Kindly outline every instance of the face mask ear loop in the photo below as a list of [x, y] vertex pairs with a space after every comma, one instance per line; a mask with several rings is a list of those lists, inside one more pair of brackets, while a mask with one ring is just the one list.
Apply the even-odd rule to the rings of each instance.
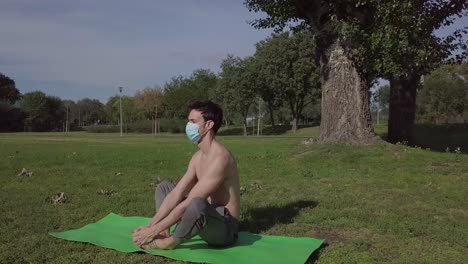
[[[203, 134], [200, 135], [200, 138], [198, 142], [199, 144], [203, 138], [208, 132], [210, 130], [206, 130]], [[207, 121], [205, 122], [204, 123], [203, 125], [204, 125], [209, 121]]]

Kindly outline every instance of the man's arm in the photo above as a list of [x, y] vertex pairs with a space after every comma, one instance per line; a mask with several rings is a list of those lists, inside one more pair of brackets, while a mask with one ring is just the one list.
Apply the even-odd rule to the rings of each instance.
[[187, 171], [181, 179], [177, 184], [175, 188], [166, 196], [157, 212], [150, 222], [148, 228], [156, 224], [166, 217], [180, 202], [194, 186], [196, 182], [195, 161], [198, 155], [197, 152], [192, 158], [189, 164]]
[[229, 160], [227, 156], [222, 156], [214, 158], [216, 159], [211, 162], [205, 173], [201, 178], [195, 185], [190, 192], [188, 196], [184, 201], [180, 203], [164, 218], [156, 224], [154, 226], [154, 236], [165, 230], [180, 220], [186, 209], [191, 202], [193, 198], [199, 197], [206, 198], [212, 193], [217, 190], [224, 180], [224, 170]]
[[180, 219], [193, 198], [200, 197], [206, 198], [218, 188], [224, 182], [224, 170], [229, 161], [229, 157], [225, 156], [221, 156], [216, 158], [215, 158], [207, 168], [205, 174], [201, 176], [191, 190], [187, 198], [176, 206], [174, 209], [169, 212], [167, 216], [163, 217], [155, 224], [145, 230], [134, 232], [133, 239], [134, 243], [141, 247], [153, 241], [162, 231], [166, 230]]

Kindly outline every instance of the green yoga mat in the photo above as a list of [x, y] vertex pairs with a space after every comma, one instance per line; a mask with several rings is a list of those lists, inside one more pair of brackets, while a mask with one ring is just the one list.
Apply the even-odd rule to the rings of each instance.
[[183, 261], [194, 262], [237, 264], [244, 263], [292, 263], [304, 263], [313, 252], [321, 246], [323, 240], [311, 238], [296, 238], [277, 236], [269, 236], [261, 235], [245, 232], [240, 232], [238, 242], [232, 246], [224, 248], [216, 248], [208, 246], [200, 237], [196, 236], [190, 240], [179, 245], [174, 250], [144, 250], [133, 244], [131, 231], [142, 225], [146, 225], [150, 219], [142, 217], [124, 217], [111, 213], [97, 222], [78, 229], [61, 232], [50, 232], [49, 234], [55, 237], [67, 240], [83, 242], [88, 242], [102, 247], [109, 248], [126, 253], [130, 252], [143, 251], [149, 254], [157, 255]]

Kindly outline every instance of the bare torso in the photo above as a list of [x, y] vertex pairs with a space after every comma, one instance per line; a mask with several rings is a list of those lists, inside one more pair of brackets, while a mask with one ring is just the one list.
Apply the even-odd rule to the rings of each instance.
[[225, 156], [229, 161], [227, 165], [224, 169], [224, 175], [219, 175], [219, 177], [223, 177], [224, 179], [222, 183], [217, 190], [216, 190], [209, 195], [208, 200], [211, 204], [218, 206], [225, 206], [229, 211], [231, 215], [237, 219], [240, 217], [240, 185], [236, 162], [227, 149], [222, 145], [214, 141], [208, 154], [204, 154], [201, 150], [194, 155], [197, 155], [195, 166], [196, 176], [198, 180], [203, 179], [204, 171], [213, 160], [220, 155]]

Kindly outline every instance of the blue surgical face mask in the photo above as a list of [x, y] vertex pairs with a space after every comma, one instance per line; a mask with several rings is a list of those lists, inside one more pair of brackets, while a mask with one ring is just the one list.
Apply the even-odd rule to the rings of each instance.
[[200, 137], [199, 130], [199, 125], [196, 124], [191, 122], [188, 122], [185, 129], [187, 137], [192, 143], [196, 144], [199, 142], [201, 135]]

